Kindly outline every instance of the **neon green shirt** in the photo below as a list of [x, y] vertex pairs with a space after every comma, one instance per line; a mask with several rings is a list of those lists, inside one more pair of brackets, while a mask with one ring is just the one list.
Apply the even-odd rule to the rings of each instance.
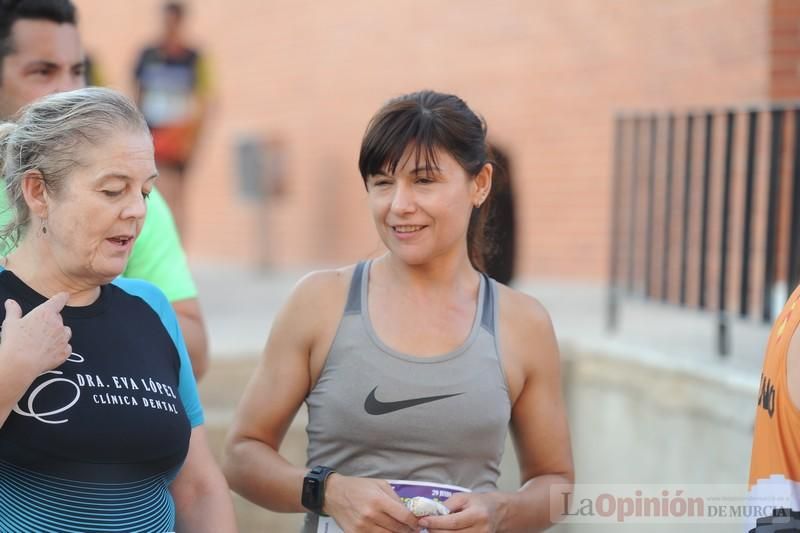
[[154, 284], [162, 290], [171, 302], [197, 297], [197, 292], [173, 218], [166, 202], [157, 190], [153, 189], [152, 193], [148, 199], [148, 209], [144, 225], [135, 243], [123, 276], [130, 278], [144, 279]]
[[[170, 302], [193, 298], [198, 295], [177, 231], [172, 215], [163, 197], [154, 189], [148, 200], [148, 210], [142, 230], [136, 241], [123, 276], [130, 278], [144, 279], [154, 284], [164, 292]], [[0, 225], [8, 222], [12, 215], [6, 195], [0, 193]], [[6, 255], [11, 250], [3, 250], [1, 255]]]

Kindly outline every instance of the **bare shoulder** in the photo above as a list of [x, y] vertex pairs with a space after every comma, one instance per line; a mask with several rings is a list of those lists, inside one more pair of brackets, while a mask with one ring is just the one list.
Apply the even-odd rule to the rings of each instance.
[[282, 331], [308, 339], [308, 335], [314, 336], [335, 314], [339, 314], [343, 310], [353, 268], [352, 266], [339, 269], [313, 271], [300, 279], [296, 284], [277, 316], [273, 324], [272, 331]]
[[301, 278], [297, 283], [291, 297], [301, 303], [324, 303], [326, 297], [333, 297], [346, 295], [356, 265], [350, 265], [343, 268], [312, 271]]
[[499, 315], [498, 330], [500, 337], [499, 343], [504, 366], [511, 391], [512, 399], [522, 390], [526, 383], [539, 377], [550, 376], [558, 369], [560, 362], [558, 348], [550, 316], [547, 310], [537, 299], [532, 296], [498, 284]]
[[531, 295], [515, 290], [498, 283], [500, 324], [505, 325], [506, 329], [516, 337], [520, 337], [526, 340], [535, 340], [543, 336], [547, 337], [553, 334], [552, 322], [549, 313], [541, 302]]
[[313, 369], [319, 369], [324, 361], [345, 309], [347, 297], [355, 266], [351, 265], [343, 268], [315, 271], [308, 274], [298, 281], [286, 306], [284, 320], [279, 319], [284, 331], [294, 336], [304, 345], [311, 359], [312, 374], [316, 374]]

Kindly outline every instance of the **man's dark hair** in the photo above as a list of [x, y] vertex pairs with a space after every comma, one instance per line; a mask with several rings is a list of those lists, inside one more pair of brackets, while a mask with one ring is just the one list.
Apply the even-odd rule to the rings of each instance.
[[0, 76], [2, 72], [2, 63], [6, 55], [14, 51], [14, 44], [11, 38], [11, 31], [15, 22], [22, 19], [46, 20], [61, 24], [66, 23], [75, 25], [77, 21], [76, 10], [71, 0], [0, 0]]
[[185, 14], [185, 5], [179, 1], [172, 0], [165, 3], [163, 7], [164, 12], [175, 15], [174, 16], [179, 19], [182, 19]]

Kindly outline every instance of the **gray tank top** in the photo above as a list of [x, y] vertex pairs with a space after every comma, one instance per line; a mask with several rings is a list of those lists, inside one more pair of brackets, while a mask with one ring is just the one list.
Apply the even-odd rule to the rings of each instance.
[[[332, 467], [344, 475], [404, 480], [425, 481], [462, 486], [477, 491], [495, 491], [511, 410], [508, 387], [500, 361], [496, 330], [497, 314], [495, 282], [481, 274], [478, 303], [472, 328], [465, 342], [454, 351], [434, 357], [414, 357], [392, 350], [377, 337], [368, 315], [367, 298], [370, 262], [361, 262], [355, 268], [344, 313], [319, 378], [306, 400], [308, 411], [308, 466], [321, 465]], [[304, 532], [316, 532], [316, 515], [307, 515]]]

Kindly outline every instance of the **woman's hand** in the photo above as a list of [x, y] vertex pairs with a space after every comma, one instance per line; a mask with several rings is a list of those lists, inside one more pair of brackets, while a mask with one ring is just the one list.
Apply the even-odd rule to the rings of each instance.
[[0, 428], [4, 424], [11, 411], [37, 376], [60, 365], [68, 358], [72, 351], [69, 341], [71, 334], [70, 328], [64, 326], [60, 313], [69, 298], [67, 293], [60, 293], [32, 310], [24, 318], [20, 307], [13, 299], [6, 300], [5, 305], [6, 314], [0, 333]]
[[417, 519], [404, 505], [386, 480], [344, 476], [335, 472], [327, 478], [325, 491], [324, 506], [325, 513], [333, 517], [339, 526], [348, 533], [376, 532], [413, 533], [419, 531]]
[[419, 519], [420, 526], [428, 529], [429, 533], [438, 533], [456, 530], [463, 533], [495, 533], [500, 519], [500, 505], [496, 493], [457, 493], [442, 503], [450, 510], [451, 514], [440, 516], [430, 516]]
[[0, 335], [0, 352], [11, 361], [32, 381], [37, 376], [62, 364], [73, 351], [70, 344], [71, 330], [64, 324], [60, 313], [69, 298], [68, 293], [59, 293], [35, 308], [23, 317], [19, 304], [11, 298], [5, 301], [6, 314]]

